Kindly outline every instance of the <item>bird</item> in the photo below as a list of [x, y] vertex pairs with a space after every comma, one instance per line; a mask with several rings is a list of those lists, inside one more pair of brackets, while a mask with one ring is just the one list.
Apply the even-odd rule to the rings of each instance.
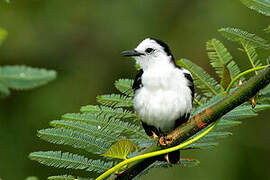
[[[154, 38], [147, 38], [142, 41], [139, 44], [135, 49], [123, 51], [123, 56], [129, 57], [133, 57], [141, 68], [138, 72], [133, 83], [132, 88], [134, 92], [133, 103], [135, 114], [141, 119], [141, 123], [145, 131], [148, 136], [154, 136], [154, 138], [158, 138], [161, 145], [167, 145], [167, 135], [177, 127], [185, 122], [189, 119], [194, 96], [194, 87], [192, 75], [188, 70], [177, 65], [169, 47], [166, 43], [161, 40]], [[180, 151], [175, 151], [166, 155], [165, 158], [168, 162], [174, 164], [179, 162], [180, 158]]]

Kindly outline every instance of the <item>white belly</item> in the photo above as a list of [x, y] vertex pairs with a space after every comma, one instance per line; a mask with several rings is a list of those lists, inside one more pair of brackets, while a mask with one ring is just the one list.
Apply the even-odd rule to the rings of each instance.
[[173, 71], [155, 71], [144, 72], [142, 77], [142, 81], [143, 87], [137, 90], [133, 100], [134, 104], [134, 108], [137, 114], [144, 122], [157, 128], [164, 132], [168, 132], [172, 131], [175, 125], [175, 120], [182, 116], [191, 111], [192, 105], [191, 91], [188, 87], [188, 81], [184, 77], [183, 73], [178, 69], [174, 68]]

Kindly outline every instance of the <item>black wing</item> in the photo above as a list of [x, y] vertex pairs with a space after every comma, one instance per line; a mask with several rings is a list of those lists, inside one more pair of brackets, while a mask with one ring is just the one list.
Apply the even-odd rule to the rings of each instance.
[[[191, 75], [192, 74], [186, 73], [184, 73], [185, 78], [189, 81], [189, 85], [187, 86], [189, 87], [191, 91], [192, 101], [193, 101], [195, 91], [194, 86], [193, 79]], [[175, 122], [175, 128], [186, 122], [189, 118], [190, 117], [190, 113], [188, 111], [187, 113], [183, 115], [184, 116], [178, 118]], [[177, 68], [182, 69], [181, 67], [177, 66], [175, 67], [179, 67]]]
[[[193, 100], [195, 91], [194, 86], [193, 79], [191, 75], [192, 74], [186, 73], [184, 73], [185, 78], [189, 80], [189, 86], [188, 87], [190, 88], [192, 97], [192, 102]], [[174, 62], [175, 67], [176, 67], [181, 70], [183, 70], [183, 68], [179, 66]]]
[[141, 79], [143, 72], [143, 70], [141, 69], [136, 76], [132, 87], [133, 91], [135, 92], [135, 91], [143, 86], [142, 83], [142, 79]]
[[194, 94], [195, 90], [194, 89], [194, 85], [192, 76], [188, 73], [184, 73], [184, 75], [189, 81], [189, 87], [191, 91], [192, 99], [194, 98]]

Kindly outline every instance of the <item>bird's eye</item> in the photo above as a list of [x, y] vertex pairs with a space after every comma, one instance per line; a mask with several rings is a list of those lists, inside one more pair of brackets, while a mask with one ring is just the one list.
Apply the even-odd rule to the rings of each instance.
[[145, 51], [145, 52], [150, 53], [154, 51], [155, 50], [151, 48], [147, 48]]

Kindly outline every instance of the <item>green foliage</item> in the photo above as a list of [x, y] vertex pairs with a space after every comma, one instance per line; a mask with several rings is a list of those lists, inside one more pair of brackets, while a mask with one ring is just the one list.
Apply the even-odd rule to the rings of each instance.
[[[30, 154], [30, 158], [48, 166], [70, 169], [81, 169], [99, 174], [109, 169], [115, 163], [136, 156], [142, 152], [154, 142], [149, 138], [139, 124], [139, 120], [132, 108], [133, 104], [132, 99], [134, 95], [132, 88], [133, 80], [127, 79], [119, 79], [114, 84], [121, 94], [113, 94], [97, 96], [97, 101], [101, 105], [87, 105], [80, 108], [81, 113], [69, 113], [65, 114], [58, 120], [54, 120], [50, 122], [51, 128], [38, 131], [38, 137], [52, 143], [71, 146], [76, 149], [83, 149], [89, 153], [89, 157], [85, 157], [77, 154], [68, 153], [64, 153], [57, 151], [35, 152]], [[207, 50], [210, 62], [221, 80], [217, 81], [201, 68], [189, 60], [185, 59], [176, 60], [177, 65], [187, 69], [192, 73], [196, 90], [195, 99], [197, 106], [192, 109], [191, 117], [202, 111], [207, 107], [221, 100], [223, 96], [226, 96], [231, 87], [237, 88], [236, 80], [240, 77], [243, 82], [249, 77], [243, 77], [246, 73], [242, 73], [233, 59], [230, 53], [220, 41], [216, 39], [212, 39], [207, 42]], [[256, 98], [257, 106], [253, 109], [251, 104], [247, 102], [239, 106], [223, 116], [218, 122], [215, 128], [206, 135], [183, 149], [184, 150], [196, 149], [201, 150], [216, 148], [219, 140], [232, 136], [232, 129], [240, 125], [244, 119], [251, 118], [257, 116], [259, 111], [270, 109], [270, 86], [269, 86], [261, 91]], [[233, 41], [239, 42], [247, 56], [247, 62], [251, 63], [251, 68], [258, 67], [262, 69], [265, 62], [261, 61], [257, 52], [257, 48], [269, 49], [269, 45], [267, 41], [255, 35], [236, 28], [223, 28], [218, 30], [227, 38]], [[187, 159], [183, 158], [180, 163], [174, 166], [191, 167], [199, 165], [199, 161], [194, 159]], [[151, 165], [147, 170], [158, 167], [172, 167], [166, 163], [158, 161]], [[64, 175], [62, 176], [52, 176], [48, 179], [74, 179], [73, 175]], [[8, 94], [9, 90], [0, 84], [0, 91]], [[191, 139], [206, 131], [202, 130], [187, 140]]]
[[232, 78], [236, 76], [236, 75], [240, 73], [240, 71], [238, 67], [234, 61], [233, 62], [232, 57], [230, 54], [221, 42], [215, 39], [212, 39], [208, 41], [206, 46], [207, 48], [208, 54], [210, 61], [210, 63], [216, 71], [216, 72], [219, 76], [221, 80], [220, 83], [221, 86], [223, 90], [227, 89], [227, 88], [230, 83]]
[[74, 130], [66, 129], [51, 128], [49, 129], [45, 129], [38, 131], [38, 136], [42, 139], [52, 143], [59, 144], [69, 145], [75, 148], [80, 148], [92, 153], [99, 154], [105, 152], [110, 146], [111, 145], [104, 140], [105, 139], [98, 138], [96, 139], [95, 137], [91, 136], [88, 134], [79, 132]]
[[26, 180], [40, 180], [36, 177], [34, 176], [30, 176], [25, 179]]
[[[86, 134], [92, 137], [98, 138], [101, 137], [108, 142], [113, 142], [117, 141], [117, 140], [122, 137], [118, 134], [120, 133], [115, 133], [115, 132], [106, 128], [101, 128], [101, 126], [93, 126], [83, 122], [72, 121], [66, 120], [55, 120], [50, 122], [50, 125], [54, 127], [63, 128], [73, 130], [77, 132], [81, 132]], [[99, 131], [96, 130], [99, 129]]]
[[34, 88], [43, 85], [56, 78], [56, 72], [52, 70], [48, 70], [29, 67], [24, 66], [20, 66], [16, 65], [18, 66], [4, 66], [0, 67], [0, 92], [2, 96], [5, 96], [10, 94], [9, 89], [21, 90], [25, 90]]
[[201, 162], [195, 159], [189, 158], [182, 158], [181, 161], [181, 166], [184, 167], [194, 167], [199, 166], [200, 163]]
[[268, 49], [269, 47], [269, 45], [267, 41], [260, 37], [245, 31], [241, 30], [242, 29], [232, 28], [222, 28], [218, 30], [223, 36], [232, 41], [234, 41], [245, 44], [249, 45], [255, 48], [264, 48]]
[[100, 106], [89, 105], [81, 107], [81, 112], [87, 113], [94, 114], [97, 116], [102, 115], [100, 116], [114, 117], [120, 119], [133, 118], [137, 116], [132, 112], [128, 110], [121, 108], [113, 108], [105, 106]]
[[60, 175], [58, 176], [51, 176], [47, 178], [50, 180], [94, 180], [91, 178], [92, 179], [87, 178], [75, 177], [76, 176], [66, 175]]
[[[10, 95], [10, 91], [9, 89], [21, 90], [25, 90], [34, 88], [43, 85], [56, 78], [56, 72], [52, 70], [48, 70], [29, 67], [21, 65], [15, 65], [13, 66], [0, 66], [0, 96], [4, 97]], [[1, 28], [0, 29], [0, 47], [7, 36], [8, 32]]]
[[232, 129], [234, 127], [238, 126], [242, 124], [242, 122], [240, 121], [226, 120], [224, 119], [217, 124], [216, 128], [217, 132], [219, 130]]
[[270, 16], [270, 4], [269, 0], [240, 0], [241, 2], [251, 9], [256, 10], [258, 12], [267, 16]]
[[137, 148], [133, 143], [131, 140], [127, 139], [121, 139], [110, 147], [102, 156], [106, 157], [110, 157], [120, 159], [126, 159], [129, 153], [136, 150]]
[[196, 149], [204, 150], [205, 149], [212, 149], [218, 146], [218, 143], [216, 142], [209, 142], [205, 143], [201, 142], [202, 143], [198, 142], [200, 143], [194, 143], [189, 145], [185, 148], [183, 148], [183, 150]]
[[106, 162], [99, 160], [90, 160], [85, 157], [75, 154], [69, 153], [67, 152], [63, 153], [60, 151], [41, 151], [37, 152], [34, 152], [29, 154], [30, 159], [35, 160], [39, 162], [48, 166], [57, 167], [55, 168], [79, 169], [83, 169], [87, 171], [103, 172], [104, 171], [111, 167], [114, 164], [111, 162]]
[[197, 88], [202, 92], [204, 96], [209, 97], [211, 97], [218, 94], [219, 89], [217, 81], [213, 78], [205, 71], [200, 67], [193, 63], [189, 60], [185, 59], [181, 59], [176, 61], [176, 64], [184, 68], [189, 70], [192, 74], [194, 81], [195, 88]]
[[243, 44], [243, 47], [246, 52], [247, 55], [250, 60], [250, 62], [253, 68], [259, 66], [260, 66], [264, 63], [258, 59], [258, 55], [254, 47], [246, 45], [247, 44]]
[[[80, 122], [84, 122], [90, 125], [95, 126], [97, 130], [107, 130], [114, 131], [114, 133], [120, 134], [124, 134], [130, 136], [130, 137], [135, 136], [144, 136], [143, 134], [139, 133], [139, 131], [140, 127], [134, 124], [110, 117], [106, 116], [97, 116], [92, 114], [86, 113], [80, 114], [82, 113], [69, 113], [62, 116], [63, 120], [68, 120]], [[110, 135], [114, 135], [116, 134], [112, 134]]]
[[148, 170], [152, 168], [162, 168], [175, 167], [179, 166], [186, 167], [194, 167], [199, 166], [200, 162], [198, 160], [190, 158], [181, 158], [181, 163], [172, 165], [173, 164], [168, 165], [168, 163], [164, 162], [162, 162], [158, 161], [151, 165]]
[[97, 97], [97, 101], [103, 105], [105, 106], [116, 107], [132, 107], [133, 104], [132, 101], [131, 97], [127, 97], [119, 94], [110, 94], [108, 95], [102, 95]]
[[149, 171], [150, 170], [156, 168], [161, 168], [178, 167], [184, 167], [182, 168], [190, 167], [194, 167], [199, 166], [200, 162], [199, 160], [190, 158], [181, 158], [181, 163], [173, 164], [168, 164], [167, 162], [161, 161], [156, 161], [152, 164], [146, 169], [138, 175], [136, 176], [139, 178], [144, 175], [148, 173]]
[[129, 96], [133, 96], [133, 89], [131, 88], [133, 83], [133, 80], [127, 79], [120, 79], [115, 82], [115, 86], [120, 92], [125, 94]]
[[232, 133], [230, 132], [218, 132], [212, 131], [204, 137], [197, 141], [198, 142], [214, 142], [218, 140], [226, 138], [232, 135]]
[[8, 35], [7, 31], [1, 28], [0, 29], [0, 47], [7, 36]]
[[270, 24], [268, 27], [263, 30], [267, 33], [270, 33]]
[[9, 88], [4, 85], [0, 83], [0, 95], [3, 97], [10, 95], [10, 90], [8, 89]]

